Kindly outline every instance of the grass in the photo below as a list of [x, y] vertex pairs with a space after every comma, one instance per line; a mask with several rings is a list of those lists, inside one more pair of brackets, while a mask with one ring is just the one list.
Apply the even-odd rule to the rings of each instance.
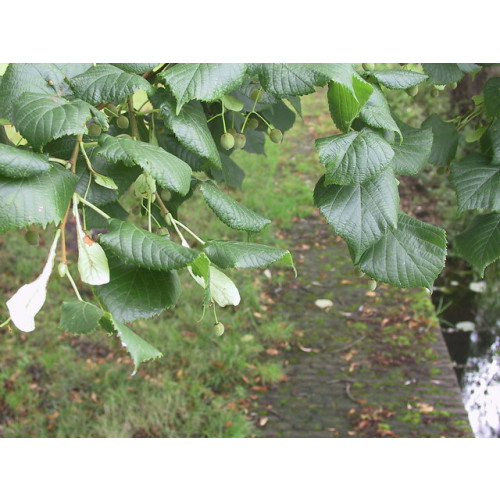
[[[286, 343], [293, 333], [293, 325], [275, 318], [266, 321], [265, 307], [261, 302], [260, 292], [264, 280], [275, 280], [277, 287], [284, 276], [271, 270], [271, 274], [262, 271], [229, 273], [240, 289], [242, 300], [238, 307], [219, 309], [217, 315], [226, 328], [224, 335], [218, 338], [213, 331], [213, 316], [209, 310], [201, 320], [202, 289], [185, 272], [181, 274], [183, 290], [179, 306], [152, 320], [139, 320], [130, 325], [132, 329], [163, 352], [163, 358], [142, 364], [136, 376], [130, 377], [134, 365], [118, 340], [99, 330], [87, 335], [74, 335], [59, 329], [60, 304], [74, 295], [69, 283], [53, 274], [49, 283], [47, 302], [36, 318], [37, 329], [29, 335], [8, 327], [0, 329], [0, 437], [247, 437], [255, 434], [255, 423], [251, 414], [256, 396], [252, 389], [276, 383], [283, 377], [283, 367], [265, 352], [277, 343]], [[285, 143], [278, 145], [267, 141], [265, 157], [236, 152], [234, 158], [248, 174], [241, 192], [231, 193], [247, 206], [272, 220], [273, 224], [252, 240], [285, 248], [278, 228], [291, 227], [296, 217], [305, 217], [312, 212], [311, 168], [319, 178], [320, 170], [313, 147], [301, 145], [299, 138], [305, 123], [299, 122], [297, 130], [285, 134]], [[7, 317], [6, 302], [19, 287], [38, 276], [45, 260], [54, 230], [50, 228], [43, 232], [39, 247], [28, 246], [22, 234], [13, 232], [0, 236], [1, 283], [0, 322]], [[191, 201], [180, 209], [179, 218], [203, 238], [245, 238], [226, 227], [206, 208], [200, 194], [196, 193]], [[308, 100], [312, 116], [323, 116], [324, 100], [317, 96]], [[73, 253], [71, 269], [73, 276], [78, 276]], [[82, 286], [82, 295], [90, 299], [90, 290]]]

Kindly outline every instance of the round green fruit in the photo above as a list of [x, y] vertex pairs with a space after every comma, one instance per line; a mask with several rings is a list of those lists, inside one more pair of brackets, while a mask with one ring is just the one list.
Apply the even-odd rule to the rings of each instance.
[[233, 135], [231, 133], [227, 132], [222, 135], [220, 139], [220, 143], [223, 148], [227, 150], [229, 150], [234, 147], [235, 143], [235, 139]]
[[246, 136], [243, 134], [239, 133], [235, 135], [234, 148], [237, 149], [242, 149], [245, 147], [246, 143]]
[[116, 116], [119, 114], [119, 110], [118, 109], [115, 105], [111, 104], [109, 104], [104, 108], [104, 112], [109, 116]]
[[25, 239], [28, 244], [35, 246], [37, 246], [39, 243], [40, 238], [38, 232], [30, 230], [28, 230], [25, 235]]
[[262, 100], [263, 95], [263, 91], [260, 89], [253, 89], [250, 94], [250, 97], [253, 101], [258, 102]]
[[435, 98], [439, 96], [439, 92], [440, 93], [438, 89], [434, 88], [431, 91], [431, 97]]
[[451, 89], [456, 89], [458, 85], [457, 82], [455, 82], [449, 85], [450, 90]]
[[274, 128], [276, 129], [271, 130], [270, 134], [270, 138], [272, 142], [277, 143], [281, 143], [283, 139], [283, 134], [281, 131], [281, 130]]
[[407, 89], [406, 88], [406, 92], [409, 96], [414, 97], [418, 94], [418, 89], [419, 91], [418, 85], [411, 87]]
[[259, 125], [259, 121], [256, 118], [252, 118], [248, 120], [246, 127], [251, 130], [257, 129]]
[[362, 63], [362, 66], [365, 71], [373, 71], [375, 68], [375, 64], [373, 63]]
[[125, 116], [121, 116], [116, 120], [116, 124], [118, 128], [123, 129], [127, 129], [129, 126], [129, 119]]
[[218, 322], [214, 324], [214, 331], [216, 334], [216, 335], [220, 336], [224, 333], [225, 329], [224, 325], [220, 322]]
[[98, 136], [102, 133], [102, 129], [98, 124], [94, 123], [93, 123], [88, 126], [88, 135], [93, 136]]

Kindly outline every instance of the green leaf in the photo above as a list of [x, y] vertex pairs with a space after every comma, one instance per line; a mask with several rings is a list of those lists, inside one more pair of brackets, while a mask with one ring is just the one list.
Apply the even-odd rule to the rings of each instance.
[[15, 178], [25, 178], [48, 171], [50, 168], [50, 164], [46, 155], [39, 154], [26, 150], [2, 144], [0, 144], [0, 175]]
[[484, 102], [488, 116], [490, 117], [499, 118], [500, 116], [500, 77], [495, 77], [489, 79], [485, 84], [483, 88]]
[[207, 124], [207, 119], [200, 103], [194, 102], [186, 104], [177, 115], [175, 110], [176, 106], [174, 99], [170, 97], [164, 89], [158, 89], [152, 100], [154, 107], [161, 110], [161, 114], [167, 127], [171, 129], [181, 144], [190, 151], [200, 156], [209, 160], [211, 164], [217, 167], [221, 168], [221, 161], [218, 150]]
[[387, 168], [395, 153], [389, 144], [377, 134], [368, 129], [364, 129], [359, 132], [352, 132], [316, 140], [316, 147], [321, 162], [326, 168], [325, 184], [349, 185], [363, 182], [380, 173]]
[[62, 94], [62, 90], [65, 84], [64, 77], [65, 76], [57, 66], [53, 64], [31, 64], [21, 63], [19, 64], [9, 64], [1, 82], [0, 91], [0, 116], [12, 120], [14, 113], [14, 107], [19, 97], [26, 92], [39, 94], [43, 94], [56, 97]]
[[244, 102], [229, 94], [228, 95], [222, 96], [221, 99], [222, 104], [229, 110], [231, 111], [238, 112], [242, 111], [244, 107]]
[[458, 251], [469, 263], [478, 268], [483, 278], [485, 268], [500, 257], [500, 213], [491, 213], [476, 216], [469, 227], [463, 232], [458, 235], [455, 240], [455, 244]]
[[427, 128], [419, 129], [414, 128], [402, 123], [398, 123], [402, 134], [403, 140], [401, 144], [396, 143], [392, 145], [394, 152], [394, 156], [391, 165], [396, 175], [416, 175], [426, 165], [429, 160], [432, 148], [433, 140], [433, 131]]
[[500, 119], [497, 119], [490, 127], [487, 132], [489, 140], [490, 140], [492, 149], [492, 164], [500, 165]]
[[151, 71], [159, 65], [159, 63], [112, 63], [112, 65], [126, 72], [139, 74], [143, 74], [149, 71]]
[[450, 179], [457, 195], [458, 207], [459, 214], [468, 210], [481, 209], [500, 210], [500, 165], [490, 165], [488, 157], [477, 154], [473, 154], [452, 165]]
[[80, 100], [69, 101], [64, 98], [25, 92], [17, 100], [14, 107], [13, 123], [17, 129], [28, 141], [34, 148], [39, 149], [50, 141], [66, 135], [82, 134], [86, 133], [86, 122], [91, 119], [90, 105]]
[[120, 101], [131, 95], [137, 90], [143, 90], [149, 93], [154, 89], [149, 82], [140, 76], [128, 73], [117, 67], [110, 64], [97, 64], [99, 65], [93, 66], [84, 73], [74, 77], [70, 82], [75, 96], [91, 104], [96, 105], [116, 100]]
[[289, 251], [261, 244], [229, 241], [222, 241], [214, 240], [207, 243], [204, 250], [211, 262], [223, 269], [232, 268], [262, 268], [274, 263], [282, 262], [291, 266], [295, 270], [293, 263], [292, 257]]
[[335, 81], [330, 82], [327, 95], [330, 113], [337, 127], [344, 132], [348, 132], [350, 128], [352, 121], [358, 116], [359, 112], [368, 100], [373, 90], [373, 86], [358, 77], [353, 78], [352, 88], [348, 87], [342, 83]]
[[447, 123], [441, 120], [436, 114], [433, 114], [423, 122], [421, 126], [422, 129], [429, 128], [432, 130], [433, 138], [433, 142], [429, 162], [436, 166], [448, 166], [455, 157], [458, 145], [459, 135], [453, 123]]
[[324, 186], [324, 176], [319, 180], [314, 192], [314, 202], [335, 232], [347, 241], [353, 253], [355, 264], [365, 251], [383, 236], [389, 228], [396, 228], [398, 218], [399, 198], [396, 180], [391, 169], [387, 170], [363, 183], [350, 186], [332, 185]]
[[83, 334], [92, 332], [99, 326], [99, 322], [104, 313], [101, 309], [90, 303], [82, 301], [74, 301], [70, 302], [63, 302], [61, 312], [60, 327], [66, 331], [73, 333]]
[[373, 91], [365, 105], [360, 109], [360, 116], [363, 121], [372, 127], [379, 128], [396, 132], [401, 137], [401, 133], [397, 124], [392, 116], [391, 111], [384, 94], [377, 86], [373, 86]]
[[394, 286], [406, 288], [415, 287], [425, 287], [432, 290], [433, 283], [444, 266], [446, 254], [446, 240], [445, 233], [442, 229], [420, 221], [400, 212], [398, 220], [397, 228], [389, 231], [376, 243], [363, 254], [359, 262], [360, 269], [376, 281], [388, 283]]
[[184, 104], [194, 99], [210, 102], [219, 99], [241, 85], [246, 71], [246, 64], [186, 63], [178, 63], [159, 74], [159, 77], [169, 86], [177, 100], [176, 114], [180, 112]]
[[186, 163], [175, 156], [167, 152], [160, 147], [126, 137], [113, 137], [108, 135], [102, 134], [99, 139], [100, 147], [97, 154], [113, 162], [123, 161], [128, 166], [139, 165], [155, 179], [161, 187], [169, 189], [184, 195], [189, 191], [191, 179], [191, 168]]
[[134, 375], [141, 363], [149, 360], [156, 359], [164, 355], [153, 346], [140, 337], [110, 314], [106, 313], [101, 320], [101, 324], [108, 332], [117, 334], [121, 341], [123, 347], [125, 347], [134, 361], [135, 369], [132, 375]]
[[271, 223], [271, 221], [260, 216], [250, 209], [244, 206], [225, 193], [210, 181], [207, 181], [201, 184], [201, 191], [206, 202], [209, 206], [223, 223], [232, 228], [244, 231], [255, 232], [261, 231], [264, 227]]
[[75, 187], [77, 180], [76, 176], [62, 167], [54, 166], [48, 172], [23, 179], [12, 179], [0, 177], [0, 233], [17, 228], [22, 228], [34, 224], [45, 226], [50, 223], [58, 224], [63, 219]]
[[103, 246], [111, 251], [125, 262], [140, 267], [152, 270], [163, 271], [184, 268], [197, 257], [198, 252], [192, 249], [184, 247], [161, 236], [153, 234], [126, 222], [114, 219], [109, 219], [108, 224], [110, 232], [101, 236], [99, 241]]
[[299, 96], [314, 93], [316, 85], [322, 87], [332, 80], [339, 82], [349, 89], [354, 93], [353, 84], [353, 80], [354, 70], [352, 64], [318, 63], [305, 64], [299, 63], [262, 63], [249, 65], [249, 73], [258, 73], [260, 82], [265, 91], [269, 92], [277, 96]]
[[110, 282], [106, 284], [96, 287], [96, 292], [99, 298], [108, 310], [120, 321], [126, 322], [153, 317], [159, 314], [166, 309], [175, 305], [180, 295], [181, 289], [180, 281], [176, 271], [163, 272], [159, 271], [152, 271], [123, 263], [111, 253], [107, 253], [110, 270]]
[[457, 82], [465, 75], [456, 63], [448, 63], [428, 64], [424, 63], [422, 66], [424, 71], [429, 77], [428, 84], [438, 84], [445, 85]]
[[390, 89], [407, 89], [420, 84], [428, 78], [427, 75], [411, 71], [400, 69], [402, 70], [386, 70], [370, 72], [370, 75], [379, 83]]

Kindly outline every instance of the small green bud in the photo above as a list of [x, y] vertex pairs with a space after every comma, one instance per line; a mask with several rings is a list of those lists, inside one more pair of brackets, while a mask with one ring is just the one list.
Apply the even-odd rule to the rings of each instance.
[[166, 227], [162, 227], [157, 230], [157, 234], [161, 236], [169, 236], [169, 232], [167, 228]]
[[434, 88], [431, 91], [431, 97], [435, 98], [439, 96], [440, 93], [438, 89]]
[[374, 291], [377, 287], [377, 281], [376, 281], [372, 279], [372, 280], [369, 281], [369, 287], [370, 291]]
[[237, 135], [236, 133], [234, 147], [236, 149], [242, 149], [245, 147], [246, 141], [246, 137], [244, 134], [238, 133]]
[[62, 262], [58, 264], [58, 273], [61, 278], [62, 278], [66, 275], [68, 268], [66, 264]]
[[25, 239], [27, 243], [31, 245], [36, 246], [39, 244], [39, 240], [40, 238], [38, 232], [32, 230], [28, 230], [25, 234]]
[[119, 114], [119, 110], [118, 109], [115, 105], [111, 104], [109, 104], [104, 108], [104, 112], [109, 116], [116, 116]]
[[220, 322], [218, 322], [214, 324], [214, 331], [216, 335], [220, 336], [224, 333], [225, 329], [224, 325]]
[[220, 139], [220, 143], [223, 148], [227, 150], [229, 150], [234, 147], [235, 141], [235, 140], [232, 134], [228, 132], [226, 132], [226, 133], [222, 135]]
[[450, 87], [448, 88], [452, 89], [456, 89], [458, 85], [457, 82], [454, 82], [448, 86]]
[[282, 142], [283, 138], [283, 134], [281, 131], [281, 130], [274, 128], [276, 129], [271, 130], [270, 135], [269, 133], [271, 141], [278, 144]]
[[406, 88], [406, 92], [409, 96], [414, 97], [418, 94], [418, 89], [419, 91], [418, 85], [416, 85], [414, 86], [407, 89]]
[[237, 137], [235, 136], [239, 133], [233, 128], [231, 128], [226, 131], [231, 134], [233, 137]]
[[93, 123], [88, 126], [88, 135], [93, 136], [98, 136], [102, 133], [102, 129], [98, 124], [94, 123]]
[[129, 127], [129, 119], [125, 116], [120, 116], [116, 121], [117, 128], [126, 129]]
[[362, 63], [362, 66], [365, 71], [373, 71], [375, 68], [375, 64], [373, 63]]
[[258, 102], [262, 100], [263, 96], [263, 91], [260, 89], [253, 89], [250, 94], [250, 97], [253, 101]]
[[259, 121], [255, 118], [252, 118], [247, 121], [246, 128], [251, 130], [256, 129], [257, 129], [259, 125]]

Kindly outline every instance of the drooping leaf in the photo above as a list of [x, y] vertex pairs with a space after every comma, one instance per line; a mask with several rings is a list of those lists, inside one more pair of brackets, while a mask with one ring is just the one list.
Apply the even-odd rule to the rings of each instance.
[[420, 84], [425, 81], [428, 77], [424, 74], [406, 70], [399, 69], [397, 70], [382, 70], [370, 72], [370, 76], [374, 77], [377, 82], [390, 89], [407, 89]]
[[[241, 189], [242, 185], [245, 175], [244, 171], [237, 165], [231, 157], [221, 153], [222, 169], [222, 176], [219, 180], [216, 176], [215, 178], [218, 182], [222, 181], [230, 187]], [[220, 172], [218, 169], [216, 173]]]
[[205, 200], [208, 205], [222, 222], [231, 228], [244, 231], [255, 232], [261, 231], [264, 227], [272, 222], [268, 219], [264, 218], [257, 214], [252, 210], [239, 203], [221, 190], [210, 181], [207, 181], [201, 184], [201, 191]]
[[352, 88], [347, 87], [345, 84], [334, 81], [330, 82], [327, 95], [330, 113], [337, 127], [344, 132], [348, 132], [353, 121], [358, 115], [361, 108], [365, 105], [373, 91], [373, 86], [358, 77], [353, 78]]
[[433, 283], [443, 268], [446, 255], [446, 239], [444, 230], [413, 218], [400, 212], [396, 229], [389, 230], [381, 239], [370, 248], [364, 252], [359, 262], [360, 269], [376, 281], [388, 283], [394, 286], [406, 288], [415, 287], [425, 287], [432, 290]]
[[209, 160], [211, 164], [217, 167], [221, 168], [221, 161], [218, 150], [207, 124], [207, 119], [199, 102], [193, 102], [186, 104], [178, 114], [176, 114], [176, 105], [174, 99], [170, 97], [164, 89], [158, 89], [152, 100], [154, 107], [161, 110], [161, 114], [166, 124], [174, 133], [181, 144], [189, 150], [201, 157]]
[[464, 76], [464, 72], [459, 67], [457, 63], [424, 63], [422, 66], [424, 71], [429, 77], [428, 83], [431, 84], [448, 85], [459, 81]]
[[56, 65], [49, 64], [15, 63], [9, 65], [2, 79], [0, 90], [0, 117], [5, 117], [12, 121], [14, 114], [14, 107], [19, 97], [26, 92], [46, 95], [56, 97], [61, 95], [64, 84], [64, 75]]
[[169, 86], [177, 100], [176, 114], [180, 112], [184, 104], [194, 99], [205, 101], [214, 101], [229, 93], [241, 84], [245, 75], [246, 69], [246, 64], [186, 63], [180, 63], [168, 68], [158, 75]]
[[453, 123], [447, 123], [441, 120], [436, 114], [433, 114], [422, 123], [421, 128], [431, 128], [433, 136], [433, 142], [429, 162], [436, 166], [448, 166], [455, 157], [458, 145], [458, 133]]
[[396, 180], [391, 169], [387, 170], [363, 183], [350, 186], [332, 185], [324, 186], [324, 176], [319, 180], [314, 192], [314, 200], [316, 205], [337, 234], [343, 237], [348, 243], [353, 253], [355, 263], [361, 257], [362, 253], [379, 240], [388, 229], [396, 227], [398, 218], [399, 198]]
[[108, 225], [110, 232], [102, 235], [99, 240], [103, 246], [111, 251], [126, 263], [151, 270], [166, 271], [185, 267], [193, 261], [198, 255], [197, 251], [182, 246], [161, 236], [153, 234], [130, 223], [110, 218]]
[[498, 118], [500, 117], [500, 77], [495, 77], [489, 79], [485, 84], [483, 88], [484, 99], [484, 103], [486, 108], [487, 113], [489, 117]]
[[128, 166], [139, 165], [155, 179], [160, 186], [174, 191], [184, 195], [189, 191], [191, 178], [191, 168], [183, 161], [158, 146], [124, 137], [114, 137], [104, 134], [99, 137], [100, 147], [97, 154], [113, 162], [123, 161]]
[[488, 158], [482, 155], [477, 154], [473, 154], [453, 164], [451, 171], [450, 179], [457, 195], [458, 207], [459, 213], [468, 210], [479, 209], [500, 210], [500, 165], [491, 165]]
[[53, 269], [57, 245], [61, 232], [58, 228], [56, 232], [53, 242], [49, 251], [48, 257], [41, 274], [33, 282], [23, 285], [6, 303], [12, 321], [17, 328], [24, 332], [32, 332], [35, 328], [35, 316], [40, 311], [44, 304], [46, 297], [46, 290], [49, 279]]
[[97, 64], [99, 65], [93, 66], [84, 73], [76, 76], [71, 79], [71, 86], [76, 97], [94, 105], [117, 100], [121, 101], [138, 90], [143, 90], [149, 93], [154, 89], [150, 83], [139, 75], [129, 73], [111, 64]]
[[273, 263], [281, 262], [291, 266], [295, 270], [293, 263], [292, 257], [289, 251], [261, 244], [229, 241], [212, 240], [205, 245], [204, 250], [211, 262], [223, 269], [232, 268], [258, 268], [265, 267]]
[[69, 101], [61, 97], [25, 92], [15, 102], [12, 122], [20, 132], [34, 148], [39, 149], [52, 140], [68, 135], [84, 134], [86, 130], [86, 123], [91, 117], [90, 104], [78, 99]]
[[139, 336], [109, 313], [106, 313], [101, 319], [100, 323], [109, 333], [116, 333], [122, 342], [122, 346], [126, 348], [134, 362], [135, 369], [133, 373], [134, 375], [141, 363], [149, 360], [156, 359], [163, 356], [163, 354], [150, 344]]
[[66, 331], [73, 333], [83, 334], [92, 332], [99, 326], [99, 322], [104, 313], [101, 309], [91, 303], [77, 300], [79, 301], [63, 302], [61, 310], [60, 327]]
[[456, 247], [458, 251], [469, 263], [478, 268], [483, 278], [485, 268], [500, 257], [500, 213], [491, 213], [476, 216], [469, 227], [455, 238]]
[[108, 283], [110, 278], [109, 267], [106, 255], [102, 247], [85, 233], [82, 227], [78, 210], [77, 198], [75, 194], [73, 206], [73, 214], [76, 221], [76, 225], [78, 252], [78, 269], [82, 282], [92, 285], [100, 285]]
[[50, 166], [47, 156], [7, 145], [0, 144], [0, 175], [13, 178], [25, 178], [48, 171]]
[[22, 228], [34, 224], [40, 224], [45, 227], [49, 223], [58, 224], [64, 216], [74, 190], [77, 180], [76, 176], [62, 167], [54, 166], [48, 172], [21, 179], [13, 179], [0, 177], [0, 233], [17, 228]]
[[427, 163], [430, 157], [433, 141], [433, 131], [427, 128], [417, 129], [409, 126], [405, 124], [399, 123], [399, 127], [402, 133], [403, 140], [400, 144], [397, 140], [392, 146], [394, 152], [394, 156], [391, 165], [396, 175], [416, 175]]
[[391, 111], [386, 98], [382, 91], [377, 86], [373, 86], [373, 91], [365, 105], [360, 109], [360, 116], [363, 121], [374, 128], [379, 128], [396, 132], [401, 138], [401, 133], [397, 124], [392, 116]]
[[359, 132], [352, 132], [316, 140], [316, 147], [321, 162], [326, 168], [325, 184], [349, 185], [363, 182], [383, 171], [388, 166], [394, 155], [392, 148], [382, 137], [368, 129], [364, 129]]
[[110, 283], [96, 287], [96, 293], [107, 309], [120, 321], [126, 322], [153, 317], [159, 314], [166, 309], [175, 305], [180, 295], [181, 288], [180, 281], [176, 272], [172, 271], [163, 272], [159, 271], [152, 271], [123, 263], [111, 253], [107, 253], [110, 270]]

